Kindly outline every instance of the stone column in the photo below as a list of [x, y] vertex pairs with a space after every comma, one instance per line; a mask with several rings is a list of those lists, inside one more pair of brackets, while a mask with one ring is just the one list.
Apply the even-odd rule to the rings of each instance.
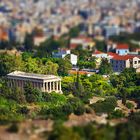
[[19, 86], [21, 89], [21, 80], [19, 80]]
[[11, 84], [13, 88], [14, 86], [14, 81], [15, 80], [11, 79], [11, 83], [13, 84]]
[[41, 91], [41, 85], [42, 84], [38, 83], [38, 86]]
[[7, 86], [10, 87], [10, 79], [8, 79], [7, 82]]
[[57, 92], [59, 88], [58, 84], [59, 85], [57, 80], [56, 85], [56, 90]]
[[21, 80], [21, 85], [23, 89], [24, 87], [24, 82], [25, 81]]
[[17, 87], [17, 79], [13, 80], [15, 81], [15, 87]]
[[53, 82], [53, 91], [55, 91], [55, 82]]
[[59, 90], [61, 93], [61, 81], [59, 81]]
[[34, 88], [34, 82], [31, 82], [32, 87]]
[[12, 87], [12, 79], [10, 79], [10, 87]]
[[33, 82], [33, 88], [36, 88], [35, 82]]
[[15, 81], [15, 87], [17, 87], [18, 82], [16, 78]]
[[12, 78], [11, 81], [12, 85], [11, 83], [12, 87], [14, 86], [14, 82]]
[[48, 82], [46, 82], [45, 85], [45, 91], [48, 92]]
[[23, 92], [23, 81], [21, 79], [20, 83], [21, 81], [21, 88]]
[[36, 83], [36, 86], [39, 90], [39, 85], [40, 84]]
[[19, 87], [19, 84], [17, 79], [16, 82], [16, 87]]
[[20, 80], [18, 80], [18, 87], [20, 87]]
[[45, 83], [43, 83], [43, 89], [42, 87], [44, 93], [45, 91]]
[[50, 82], [50, 92], [54, 91], [53, 90], [52, 82]]

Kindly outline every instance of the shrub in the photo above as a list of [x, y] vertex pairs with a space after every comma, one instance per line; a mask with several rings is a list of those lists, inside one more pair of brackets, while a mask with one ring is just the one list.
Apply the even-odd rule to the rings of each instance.
[[105, 99], [106, 102], [109, 102], [115, 106], [117, 106], [117, 101], [116, 97], [111, 96]]
[[116, 119], [125, 117], [125, 115], [122, 111], [118, 109], [119, 110], [116, 110], [109, 114], [108, 119]]
[[85, 110], [85, 107], [83, 105], [79, 105], [74, 111], [74, 114], [79, 115], [80, 115], [84, 114]]
[[31, 84], [30, 83], [25, 86], [25, 90], [24, 94], [27, 102], [30, 103], [38, 102], [42, 101], [42, 92], [40, 90], [33, 88]]
[[71, 115], [69, 114], [73, 113], [73, 108], [71, 104], [70, 103], [66, 103], [68, 104], [63, 105], [62, 110], [66, 115]]
[[74, 113], [74, 114], [78, 115], [82, 115], [85, 111], [85, 109], [84, 105], [79, 98], [75, 97], [70, 98], [68, 99], [68, 103], [72, 106]]
[[20, 121], [24, 119], [24, 116], [22, 114], [18, 113], [19, 106], [16, 102], [11, 100], [7, 100], [1, 97], [0, 98], [0, 123], [3, 124], [11, 122], [15, 122]]
[[25, 106], [19, 108], [19, 113], [24, 114], [28, 114], [29, 113], [29, 109]]
[[19, 131], [19, 127], [18, 127], [17, 123], [13, 123], [7, 130], [8, 132], [13, 133], [17, 133]]
[[98, 101], [98, 102], [91, 105], [90, 106], [94, 109], [96, 113], [111, 113], [113, 110], [114, 112], [114, 110], [117, 105], [117, 101], [115, 97], [107, 97], [109, 98], [105, 98], [107, 99], [103, 101]]
[[91, 107], [86, 107], [85, 110], [85, 112], [89, 114], [93, 112], [91, 111], [93, 111]]
[[130, 109], [134, 108], [134, 106], [131, 102], [127, 102], [126, 105], [127, 108]]

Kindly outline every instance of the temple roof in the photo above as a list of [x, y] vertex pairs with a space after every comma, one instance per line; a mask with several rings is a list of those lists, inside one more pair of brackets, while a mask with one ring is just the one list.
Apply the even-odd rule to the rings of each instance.
[[44, 80], [61, 80], [61, 78], [59, 76], [51, 75], [35, 74], [36, 73], [28, 73], [20, 71], [15, 71], [13, 72], [8, 74], [7, 76], [9, 77], [13, 77], [14, 75], [14, 77], [25, 78], [31, 79]]

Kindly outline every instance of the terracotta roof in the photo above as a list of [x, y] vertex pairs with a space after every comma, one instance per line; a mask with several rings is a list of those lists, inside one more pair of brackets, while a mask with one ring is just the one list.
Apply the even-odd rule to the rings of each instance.
[[[95, 73], [93, 72], [81, 71], [79, 71], [80, 76], [81, 75], [91, 74]], [[69, 74], [77, 74], [77, 71], [73, 70], [71, 70], [70, 69]]]
[[123, 56], [117, 55], [115, 56], [111, 59], [116, 60], [123, 60], [134, 59], [132, 58], [136, 57], [138, 56], [127, 55]]
[[58, 40], [60, 37], [55, 35], [53, 37], [54, 40]]
[[75, 39], [80, 39], [86, 42], [92, 42], [93, 41], [92, 38], [84, 36], [79, 36], [76, 38], [72, 38]]
[[110, 56], [114, 56], [113, 57], [118, 55], [118, 54], [111, 52], [106, 53]]
[[70, 49], [76, 49], [79, 44], [70, 44]]
[[104, 52], [98, 51], [98, 50], [94, 52], [93, 55], [96, 54], [104, 54]]
[[129, 46], [126, 44], [118, 44], [116, 48], [117, 49], [129, 49]]
[[71, 49], [65, 48], [58, 48], [59, 51], [67, 51]]

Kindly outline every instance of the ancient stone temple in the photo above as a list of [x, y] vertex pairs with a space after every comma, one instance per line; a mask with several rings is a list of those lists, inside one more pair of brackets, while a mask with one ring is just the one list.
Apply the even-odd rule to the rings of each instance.
[[58, 93], [62, 93], [61, 86], [61, 78], [57, 76], [51, 75], [47, 75], [37, 74], [27, 73], [19, 71], [14, 71], [16, 72], [13, 72], [7, 75], [8, 82], [8, 86], [11, 87], [18, 87], [22, 90], [20, 91], [24, 91], [24, 88], [27, 83], [31, 83], [34, 89], [35, 88], [39, 89], [43, 92], [47, 92], [49, 93], [54, 91]]

